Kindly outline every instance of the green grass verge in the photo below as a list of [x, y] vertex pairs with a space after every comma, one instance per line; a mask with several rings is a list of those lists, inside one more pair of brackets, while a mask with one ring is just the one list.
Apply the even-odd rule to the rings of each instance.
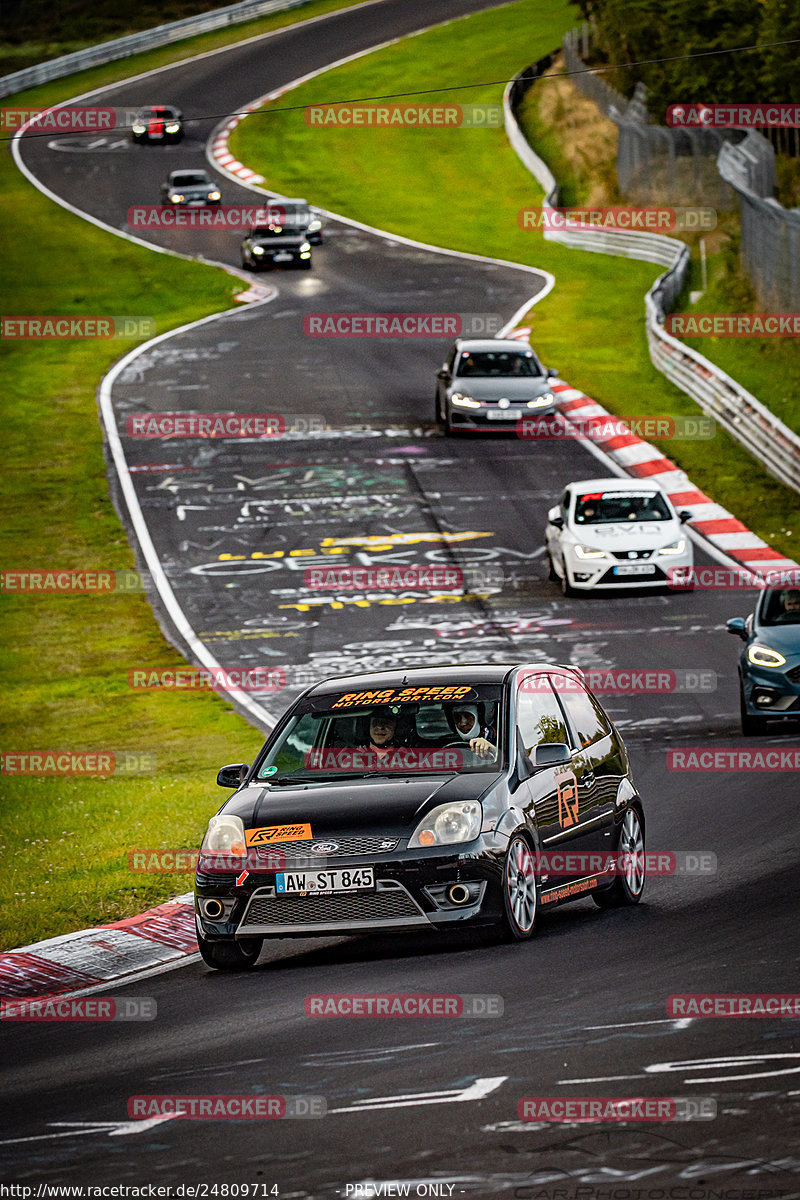
[[[130, 915], [191, 887], [191, 875], [132, 874], [127, 867], [127, 851], [136, 847], [190, 847], [198, 845], [208, 818], [226, 796], [214, 783], [220, 763], [251, 759], [261, 735], [214, 693], [129, 690], [126, 673], [133, 667], [176, 668], [186, 664], [162, 636], [144, 595], [70, 597], [0, 594], [2, 684], [5, 702], [0, 731], [4, 751], [133, 751], [153, 756], [156, 770], [149, 774], [103, 778], [4, 776], [0, 820], [0, 950]], [[96, 398], [99, 379], [134, 342], [1, 342], [4, 430], [0, 492], [6, 520], [0, 535], [0, 562], [4, 569], [69, 568], [80, 570], [133, 568], [133, 555], [109, 498]], [[97, 229], [50, 202], [26, 182], [7, 151], [0, 158], [0, 188], [5, 200], [7, 238], [0, 272], [0, 310], [6, 314], [137, 315], [155, 318], [158, 333], [232, 306], [232, 296], [246, 286], [217, 269], [153, 253]], [[52, 103], [117, 78], [299, 19], [297, 11], [71, 77], [26, 93], [27, 104]], [[303, 18], [344, 5], [326, 2], [303, 7]]]
[[[543, 267], [556, 275], [556, 289], [532, 311], [533, 341], [547, 364], [557, 366], [567, 379], [621, 417], [652, 414], [697, 416], [697, 406], [653, 368], [646, 349], [643, 296], [660, 271], [654, 266], [569, 249], [545, 242], [538, 232], [520, 230], [516, 215], [523, 207], [541, 204], [541, 191], [509, 146], [502, 130], [310, 127], [300, 113], [271, 110], [241, 122], [232, 136], [232, 153], [266, 178], [266, 186], [290, 195], [301, 194], [329, 209], [397, 233], [430, 243]], [[573, 24], [574, 11], [559, 0], [523, 0], [513, 5], [470, 17], [407, 40], [320, 76], [281, 98], [280, 106], [319, 104], [337, 97], [371, 96], [461, 86], [467, 80], [500, 80], [559, 45], [563, 32]], [[795, 557], [800, 551], [800, 499], [761, 469], [731, 438], [721, 432], [710, 442], [666, 442], [660, 446], [705, 491], [778, 549]], [[496, 85], [458, 93], [431, 91], [428, 101], [500, 102], [503, 88]]]

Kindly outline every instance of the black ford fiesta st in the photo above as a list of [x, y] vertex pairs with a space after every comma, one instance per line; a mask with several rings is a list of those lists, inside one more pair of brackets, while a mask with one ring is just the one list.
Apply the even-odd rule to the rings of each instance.
[[577, 669], [559, 665], [467, 664], [328, 679], [306, 690], [282, 718], [253, 763], [222, 767], [217, 783], [236, 790], [209, 823], [196, 870], [196, 919], [200, 951], [207, 965], [220, 969], [240, 969], [255, 964], [265, 938], [322, 936], [490, 925], [510, 941], [532, 936], [540, 909], [590, 894], [600, 907], [638, 903], [644, 887], [644, 813], [621, 738]]

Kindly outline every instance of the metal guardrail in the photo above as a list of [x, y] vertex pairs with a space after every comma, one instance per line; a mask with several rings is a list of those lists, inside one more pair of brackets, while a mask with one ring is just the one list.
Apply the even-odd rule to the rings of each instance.
[[[574, 248], [634, 258], [669, 266], [645, 295], [646, 332], [651, 360], [658, 370], [696, 402], [703, 412], [715, 419], [777, 479], [800, 492], [800, 438], [743, 387], [706, 358], [665, 332], [664, 319], [684, 286], [690, 258], [688, 246], [680, 240], [659, 235], [629, 232], [544, 229], [544, 238]], [[525, 93], [553, 62], [550, 54], [524, 70], [504, 89], [504, 127], [511, 145], [545, 191], [543, 210], [558, 205], [558, 186], [552, 173], [529, 145], [517, 121], [514, 110]]]
[[241, 0], [241, 2], [200, 15], [183, 19], [83, 49], [21, 70], [0, 78], [0, 97], [7, 96], [31, 87], [98, 65], [113, 61], [172, 42], [303, 4], [309, 0]]

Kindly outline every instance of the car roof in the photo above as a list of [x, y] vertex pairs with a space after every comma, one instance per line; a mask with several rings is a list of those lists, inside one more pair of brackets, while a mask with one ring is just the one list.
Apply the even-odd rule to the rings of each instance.
[[527, 343], [514, 339], [486, 338], [488, 339], [456, 339], [456, 345], [460, 351], [508, 351], [512, 350], [521, 351], [532, 351], [532, 347]]
[[595, 479], [581, 480], [572, 482], [565, 486], [573, 491], [623, 490], [627, 492], [639, 492], [648, 493], [659, 492], [665, 494], [659, 484], [649, 480], [644, 480], [627, 477], [604, 477]]
[[429, 668], [417, 667], [326, 678], [309, 688], [305, 696], [317, 696], [340, 692], [440, 685], [456, 685], [467, 682], [474, 684], [502, 684], [512, 672], [519, 669], [534, 670], [566, 670], [582, 676], [580, 669], [566, 664], [541, 662], [532, 663], [514, 661], [503, 663], [457, 663], [433, 666]]
[[201, 168], [183, 168], [171, 171], [170, 173], [170, 179], [180, 175], [201, 175], [208, 179], [209, 177], [208, 172]]

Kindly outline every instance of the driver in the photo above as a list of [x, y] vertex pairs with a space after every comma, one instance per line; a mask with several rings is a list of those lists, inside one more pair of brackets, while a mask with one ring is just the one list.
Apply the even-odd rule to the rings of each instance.
[[784, 613], [800, 613], [800, 589], [791, 589], [782, 593], [781, 597]]
[[494, 757], [496, 753], [496, 747], [489, 739], [488, 735], [494, 736], [493, 731], [487, 727], [481, 727], [478, 709], [476, 704], [459, 704], [452, 711], [451, 724], [459, 738], [469, 744], [469, 749], [482, 758]]
[[388, 755], [390, 751], [402, 745], [404, 740], [399, 729], [398, 710], [393, 710], [390, 706], [373, 710], [369, 717], [368, 730], [368, 738], [364, 739], [366, 748], [373, 752], [382, 760]]

